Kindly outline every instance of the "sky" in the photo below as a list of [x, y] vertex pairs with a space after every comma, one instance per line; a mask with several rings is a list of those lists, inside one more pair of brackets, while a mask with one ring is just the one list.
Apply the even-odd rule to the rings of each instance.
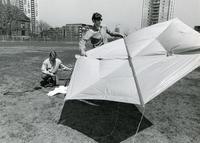
[[142, 7], [141, 0], [39, 0], [39, 16], [40, 18], [48, 23], [53, 26], [62, 26], [68, 23], [79, 23], [92, 24], [92, 20], [91, 19], [92, 15], [94, 12], [98, 12], [102, 14], [103, 18], [102, 24], [107, 26], [111, 28], [111, 29], [115, 27], [116, 26], [120, 26], [120, 28], [131, 29], [136, 29], [140, 28], [141, 22], [141, 18], [139, 18], [142, 14]]
[[[103, 19], [102, 24], [108, 26], [112, 30], [117, 26], [125, 32], [130, 31], [134, 31], [140, 29], [141, 25], [142, 9], [142, 0], [38, 0], [39, 4], [39, 18], [54, 27], [59, 26], [63, 26], [69, 23], [79, 23], [92, 24], [91, 17], [94, 12], [98, 12], [103, 15]], [[177, 17], [187, 24], [192, 27], [195, 25], [200, 25], [200, 0], [175, 0], [175, 9], [174, 16]]]
[[174, 13], [175, 17], [177, 17], [185, 23], [190, 26], [193, 27], [196, 25], [200, 25], [200, 0], [175, 0], [175, 9]]

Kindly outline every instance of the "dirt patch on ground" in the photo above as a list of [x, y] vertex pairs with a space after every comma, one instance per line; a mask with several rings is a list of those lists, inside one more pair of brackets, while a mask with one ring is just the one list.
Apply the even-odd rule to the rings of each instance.
[[[55, 49], [65, 65], [73, 66], [75, 62], [74, 54], [78, 53], [77, 46], [68, 45], [57, 47], [28, 46], [27, 46], [0, 47], [0, 75], [0, 133], [0, 142], [3, 143], [82, 143], [95, 142], [114, 143], [118, 142], [129, 143], [133, 142], [134, 133], [132, 130], [134, 116], [131, 111], [134, 107], [126, 105], [120, 105], [115, 103], [109, 104], [110, 109], [113, 108], [112, 113], [106, 112], [100, 116], [95, 110], [93, 111], [82, 103], [68, 103], [68, 114], [74, 117], [69, 119], [74, 120], [65, 125], [57, 124], [59, 120], [64, 103], [63, 99], [65, 95], [59, 95], [51, 98], [46, 95], [53, 88], [33, 88], [39, 86], [41, 62], [47, 57], [50, 50]], [[152, 124], [145, 127], [135, 138], [135, 142], [140, 143], [200, 143], [200, 87], [200, 69], [197, 69], [178, 82], [146, 105], [145, 118]], [[95, 129], [98, 130], [99, 134], [103, 134], [101, 139], [96, 138], [93, 136], [96, 132], [92, 128], [91, 123], [87, 122], [81, 123], [80, 117], [87, 116], [83, 118], [84, 120], [101, 118], [95, 125]], [[62, 77], [69, 78], [70, 72], [60, 73]], [[108, 139], [103, 137], [108, 131], [108, 134], [113, 133]], [[105, 122], [108, 126], [107, 128], [102, 129], [101, 125], [105, 126]], [[88, 111], [90, 114], [80, 114], [84, 111], [86, 113]], [[86, 133], [84, 128], [88, 128], [89, 132]], [[113, 121], [117, 127], [113, 129]], [[73, 111], [78, 113], [78, 115], [74, 115]], [[104, 109], [102, 109], [101, 114]], [[123, 112], [123, 110], [128, 110]]]

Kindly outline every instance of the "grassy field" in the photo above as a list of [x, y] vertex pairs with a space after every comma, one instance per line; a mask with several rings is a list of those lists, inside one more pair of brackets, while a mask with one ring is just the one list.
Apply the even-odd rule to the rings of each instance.
[[[132, 143], [134, 139], [138, 143], [200, 143], [200, 95], [200, 69], [197, 69], [191, 73], [154, 99], [146, 105], [145, 118], [142, 123], [140, 131], [135, 138], [134, 136], [141, 114], [138, 109], [134, 105], [113, 102], [99, 101], [95, 101], [101, 106], [95, 107], [79, 101], [71, 101], [66, 103], [64, 112], [61, 117], [61, 113], [64, 103], [64, 95], [61, 94], [53, 97], [48, 97], [47, 93], [54, 88], [44, 88], [40, 89], [34, 88], [39, 86], [40, 76], [40, 69], [42, 61], [47, 58], [50, 50], [52, 49], [56, 50], [60, 58], [64, 64], [73, 67], [75, 60], [74, 55], [79, 53], [77, 45], [62, 43], [1, 43], [0, 48], [0, 119], [0, 143], [93, 143], [97, 142], [106, 143]], [[70, 75], [70, 72], [60, 72], [60, 76], [67, 79]], [[60, 117], [65, 119], [65, 122], [58, 124]], [[65, 81], [60, 81], [61, 85]]]

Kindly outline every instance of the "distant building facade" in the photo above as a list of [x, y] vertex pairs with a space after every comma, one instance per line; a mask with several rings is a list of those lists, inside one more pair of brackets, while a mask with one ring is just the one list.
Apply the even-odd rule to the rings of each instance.
[[142, 27], [144, 27], [152, 25], [157, 23], [166, 21], [172, 19], [174, 14], [174, 6], [175, 0], [144, 0], [143, 7], [142, 25]]
[[[0, 4], [6, 5], [4, 6], [6, 7], [1, 7], [4, 12], [6, 8], [10, 8], [11, 12], [14, 9], [19, 11], [15, 11], [17, 15], [14, 16], [16, 16], [14, 20], [12, 19], [8, 23], [8, 21], [4, 19], [1, 21], [0, 22], [0, 40], [22, 40], [29, 39], [30, 37], [30, 20], [25, 14], [15, 7], [14, 6], [10, 7], [8, 6], [14, 2], [12, 0], [0, 0]], [[4, 15], [5, 17], [7, 16], [5, 15]]]
[[14, 23], [12, 27], [13, 27], [12, 30], [12, 35], [13, 39], [19, 40], [20, 38], [20, 40], [29, 39], [30, 31], [30, 19], [24, 15], [24, 16], [20, 18], [22, 19], [19, 19]]
[[31, 31], [31, 33], [36, 34], [38, 34], [38, 30], [39, 32], [38, 27], [39, 16], [38, 7], [38, 0], [10, 0], [10, 2], [11, 4], [16, 6], [23, 12], [24, 12], [26, 16], [30, 18], [31, 22], [31, 27], [30, 25]]
[[67, 24], [64, 26], [63, 27], [51, 28], [42, 32], [41, 34], [42, 34], [43, 39], [48, 40], [55, 40], [59, 41], [60, 40], [68, 42], [74, 42], [76, 43], [80, 41], [83, 36], [86, 32], [91, 26], [92, 25], [82, 24], [76, 23], [78, 24]]
[[75, 42], [79, 42], [82, 37], [91, 26], [92, 25], [80, 24], [66, 24], [63, 28], [64, 34], [64, 36], [63, 34], [65, 40], [68, 41]]
[[27, 40], [31, 37], [29, 36], [30, 34], [30, 19], [24, 15], [24, 16], [19, 19], [16, 20], [16, 21], [11, 24], [10, 34], [8, 34], [8, 28], [6, 24], [0, 23], [0, 40]]

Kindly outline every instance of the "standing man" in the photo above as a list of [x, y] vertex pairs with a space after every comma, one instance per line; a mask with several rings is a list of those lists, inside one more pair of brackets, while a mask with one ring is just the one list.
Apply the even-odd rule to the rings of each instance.
[[45, 60], [44, 61], [41, 68], [42, 74], [42, 81], [40, 82], [41, 86], [46, 87], [51, 87], [56, 86], [58, 79], [56, 74], [57, 74], [58, 69], [67, 70], [71, 70], [71, 68], [66, 67], [68, 66], [63, 65], [61, 60], [57, 58], [57, 53], [55, 51], [51, 51], [49, 55], [49, 56], [50, 57]]
[[[86, 42], [90, 40], [91, 43], [93, 47], [91, 48], [94, 48], [103, 45], [103, 44], [107, 43], [107, 34], [113, 37], [117, 37], [121, 38], [125, 37], [121, 34], [116, 32], [111, 32], [107, 27], [103, 26], [101, 26], [102, 16], [100, 13], [94, 13], [92, 16], [92, 20], [93, 24], [92, 28], [88, 30], [79, 43], [79, 48], [81, 51], [81, 56], [87, 56], [86, 53]], [[86, 100], [79, 100], [81, 101], [91, 105], [98, 106], [97, 104], [90, 102]]]
[[92, 16], [93, 25], [91, 29], [89, 29], [83, 37], [79, 44], [79, 47], [81, 51], [81, 55], [83, 56], [87, 56], [86, 53], [86, 46], [85, 46], [87, 41], [90, 40], [92, 44], [93, 48], [100, 46], [106, 43], [107, 43], [107, 34], [111, 35], [109, 36], [124, 38], [122, 37], [124, 36], [119, 33], [115, 32], [111, 32], [107, 27], [101, 26], [102, 16], [100, 13], [94, 13]]

